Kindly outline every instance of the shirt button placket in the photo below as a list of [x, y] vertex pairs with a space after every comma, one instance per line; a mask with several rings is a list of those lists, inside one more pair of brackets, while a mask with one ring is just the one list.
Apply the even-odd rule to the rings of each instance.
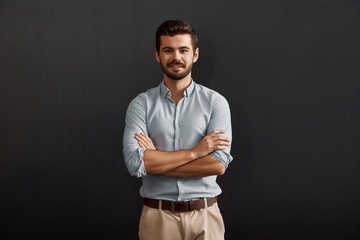
[[175, 129], [175, 150], [180, 150], [180, 138], [179, 121], [179, 117], [180, 119], [179, 112], [179, 108], [180, 110], [179, 103], [177, 107], [176, 106], [175, 117], [175, 123], [174, 121]]
[[[179, 123], [179, 117], [180, 119], [179, 112], [181, 100], [176, 107], [175, 105], [174, 127], [174, 134], [175, 132], [174, 139], [174, 147], [175, 151], [180, 150], [180, 140]], [[182, 197], [183, 193], [183, 189], [182, 184], [180, 179], [177, 179], [176, 182], [177, 182], [178, 190], [179, 191], [178, 194], [177, 200], [179, 201]]]

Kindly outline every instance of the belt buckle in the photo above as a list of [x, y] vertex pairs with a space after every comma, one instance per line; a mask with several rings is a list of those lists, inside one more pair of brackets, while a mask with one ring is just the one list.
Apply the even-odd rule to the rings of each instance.
[[179, 213], [182, 211], [176, 211], [175, 208], [175, 204], [176, 202], [175, 201], [171, 201], [171, 211], [175, 213]]
[[174, 212], [178, 212], [176, 211], [175, 210], [175, 202], [173, 201], [171, 201], [171, 211]]

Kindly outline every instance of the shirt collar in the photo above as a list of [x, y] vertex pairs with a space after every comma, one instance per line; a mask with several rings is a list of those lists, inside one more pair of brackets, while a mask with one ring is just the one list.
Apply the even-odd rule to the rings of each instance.
[[185, 97], [189, 97], [193, 91], [195, 87], [195, 81], [194, 83], [193, 79], [191, 79], [191, 84], [185, 89], [184, 93]]
[[[160, 84], [160, 90], [161, 96], [165, 98], [167, 97], [171, 98], [171, 92], [166, 86], [163, 79], [163, 81]], [[189, 97], [193, 91], [195, 87], [195, 83], [192, 78], [191, 80], [191, 84], [185, 89], [184, 94], [185, 97]]]

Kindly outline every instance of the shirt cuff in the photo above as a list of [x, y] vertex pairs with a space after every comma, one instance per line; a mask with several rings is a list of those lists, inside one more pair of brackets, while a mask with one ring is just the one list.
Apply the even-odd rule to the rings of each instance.
[[232, 161], [233, 157], [230, 155], [222, 151], [218, 151], [220, 150], [216, 151], [215, 151], [209, 154], [212, 156], [222, 163], [227, 168], [230, 162]]
[[140, 163], [140, 165], [137, 171], [136, 172], [132, 172], [131, 175], [137, 177], [142, 177], [147, 175], [147, 174], [144, 163], [143, 158], [145, 149], [141, 148], [139, 148], [137, 149], [138, 155], [138, 160]]

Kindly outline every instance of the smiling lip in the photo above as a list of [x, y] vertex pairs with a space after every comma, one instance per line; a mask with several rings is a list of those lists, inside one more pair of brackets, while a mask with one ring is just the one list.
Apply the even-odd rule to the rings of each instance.
[[171, 68], [180, 68], [184, 66], [181, 65], [170, 65]]
[[175, 68], [183, 68], [186, 66], [184, 64], [177, 62], [170, 62], [168, 65], [168, 67]]

